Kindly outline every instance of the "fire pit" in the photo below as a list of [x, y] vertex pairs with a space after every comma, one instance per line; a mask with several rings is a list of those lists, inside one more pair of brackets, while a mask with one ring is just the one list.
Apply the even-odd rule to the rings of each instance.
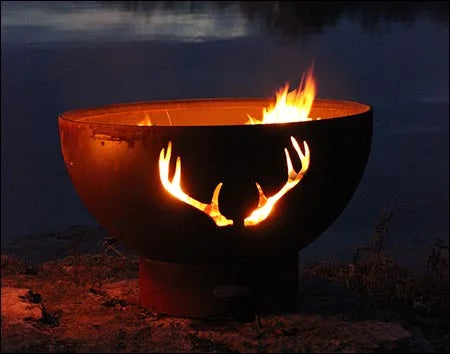
[[292, 309], [297, 302], [298, 286], [297, 253], [317, 237], [336, 219], [350, 199], [361, 178], [369, 154], [372, 132], [372, 110], [368, 105], [352, 102], [315, 99], [307, 120], [280, 124], [257, 124], [264, 108], [274, 104], [274, 100], [252, 99], [206, 99], [196, 100], [134, 103], [71, 111], [60, 115], [59, 122], [61, 143], [65, 164], [75, 188], [88, 209], [109, 233], [140, 254], [140, 294], [142, 304], [155, 312], [193, 317], [277, 311], [281, 309]]

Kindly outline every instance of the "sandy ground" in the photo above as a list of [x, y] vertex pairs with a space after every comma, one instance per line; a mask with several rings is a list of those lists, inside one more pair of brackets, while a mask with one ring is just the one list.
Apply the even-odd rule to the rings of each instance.
[[[2, 352], [377, 352], [381, 351], [410, 352], [432, 352], [440, 349], [432, 346], [425, 338], [420, 328], [413, 326], [396, 313], [363, 301], [354, 293], [326, 279], [316, 276], [302, 276], [301, 283], [304, 300], [298, 312], [285, 315], [263, 316], [260, 321], [244, 322], [227, 319], [209, 321], [170, 317], [148, 312], [138, 304], [137, 257], [118, 247], [123, 256], [101, 247], [101, 230], [74, 227], [57, 233], [42, 235], [2, 248], [1, 323], [2, 338], [1, 347]], [[87, 254], [87, 248], [96, 253]]]

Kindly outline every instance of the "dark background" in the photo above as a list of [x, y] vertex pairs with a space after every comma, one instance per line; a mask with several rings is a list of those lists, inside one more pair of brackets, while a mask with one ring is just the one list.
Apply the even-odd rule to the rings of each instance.
[[334, 254], [348, 256], [356, 246], [369, 238], [384, 209], [394, 210], [394, 216], [389, 238], [390, 247], [411, 264], [419, 258], [438, 237], [448, 243], [448, 144], [449, 126], [448, 67], [449, 61], [448, 2], [133, 2], [5, 2], [1, 2], [1, 91], [1, 182], [1, 243], [32, 233], [55, 230], [73, 224], [96, 224], [77, 196], [65, 170], [60, 150], [57, 121], [57, 114], [70, 109], [131, 101], [216, 97], [270, 97], [287, 81], [297, 86], [301, 75], [314, 60], [319, 98], [354, 100], [373, 105], [375, 114], [372, 151], [363, 178], [353, 198], [341, 216], [324, 234], [301, 253], [304, 260], [327, 258]]

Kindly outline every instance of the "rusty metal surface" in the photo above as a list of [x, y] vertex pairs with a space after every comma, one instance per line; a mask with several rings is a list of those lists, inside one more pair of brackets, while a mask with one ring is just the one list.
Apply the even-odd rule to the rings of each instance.
[[[311, 114], [325, 118], [321, 120], [274, 125], [266, 125], [136, 126], [129, 116], [138, 117], [143, 108], [164, 107], [164, 102], [113, 106], [72, 112], [60, 116], [59, 123], [62, 151], [67, 169], [74, 186], [89, 211], [110, 233], [138, 252], [141, 256], [157, 260], [190, 264], [229, 263], [237, 259], [273, 257], [300, 250], [320, 235], [340, 214], [350, 199], [360, 180], [369, 154], [372, 134], [372, 111], [370, 107], [349, 102], [325, 100], [316, 100]], [[275, 193], [286, 181], [286, 163], [283, 150], [286, 146], [294, 157], [289, 137], [307, 141], [311, 151], [310, 167], [303, 180], [278, 203], [269, 217], [258, 226], [244, 228], [243, 221], [258, 204], [257, 181], [268, 195]], [[158, 160], [161, 149], [166, 147], [170, 140], [173, 144], [172, 172], [178, 155], [182, 161], [182, 186], [186, 193], [207, 204], [217, 183], [223, 182], [219, 203], [222, 214], [236, 222], [233, 226], [220, 228], [206, 215], [169, 195], [161, 185], [158, 168]], [[175, 106], [186, 114], [202, 105], [202, 120], [221, 114], [221, 106], [235, 104], [256, 112], [269, 102], [262, 100], [212, 100], [207, 102], [194, 100], [183, 106], [182, 102], [166, 102], [167, 107]], [[114, 124], [114, 112], [119, 112], [121, 124]], [[293, 158], [294, 167], [299, 168], [299, 161]], [[199, 110], [188, 119], [194, 120]], [[105, 124], [100, 123], [104, 117]]]

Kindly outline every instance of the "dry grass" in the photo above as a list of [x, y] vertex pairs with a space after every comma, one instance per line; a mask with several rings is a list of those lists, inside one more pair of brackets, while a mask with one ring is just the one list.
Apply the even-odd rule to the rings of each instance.
[[444, 245], [441, 240], [436, 240], [430, 251], [427, 262], [427, 269], [421, 274], [415, 273], [399, 266], [385, 249], [385, 245], [393, 215], [392, 211], [386, 214], [378, 224], [372, 240], [366, 246], [360, 247], [354, 253], [352, 262], [348, 264], [337, 264], [333, 262], [318, 263], [309, 265], [302, 270], [303, 273], [308, 274], [320, 275], [337, 282], [358, 293], [362, 299], [368, 302], [375, 302], [400, 314], [413, 325], [420, 327], [437, 351], [448, 352], [448, 339], [449, 327], [448, 323], [449, 301], [448, 246]]

